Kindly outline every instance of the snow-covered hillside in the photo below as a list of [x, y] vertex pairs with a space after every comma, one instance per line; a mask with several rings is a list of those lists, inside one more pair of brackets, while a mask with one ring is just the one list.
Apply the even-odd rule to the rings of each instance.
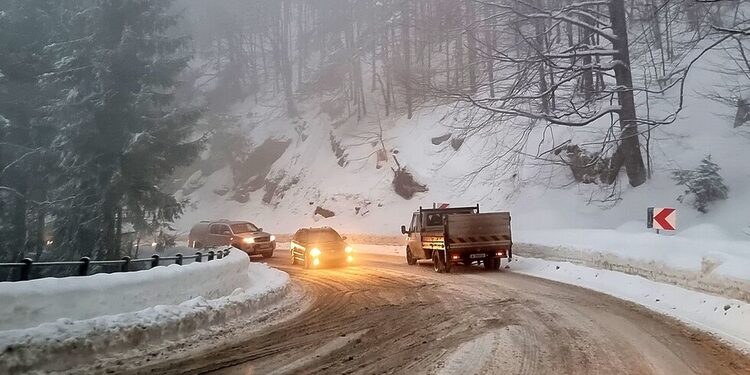
[[[250, 141], [249, 150], [265, 147], [262, 153], [251, 154], [244, 164], [231, 165], [215, 160], [217, 154], [232, 153], [236, 148], [207, 149], [200, 164], [212, 166], [193, 174], [177, 195], [191, 199], [191, 206], [177, 224], [178, 231], [187, 231], [195, 221], [212, 218], [249, 219], [274, 232], [290, 232], [301, 226], [330, 225], [345, 232], [393, 234], [410, 219], [410, 213], [420, 206], [430, 206], [435, 202], [448, 202], [454, 205], [472, 205], [478, 202], [486, 210], [511, 210], [516, 228], [531, 229], [587, 228], [614, 229], [627, 222], [640, 221], [645, 225], [646, 207], [677, 207], [679, 230], [709, 223], [718, 239], [748, 239], [750, 220], [750, 169], [742, 156], [750, 145], [746, 128], [733, 128], [728, 118], [734, 110], [709, 100], [703, 94], [723, 77], [711, 70], [712, 60], [706, 57], [690, 74], [686, 88], [685, 108], [675, 123], [658, 127], [651, 132], [654, 177], [641, 187], [631, 188], [624, 180], [614, 188], [574, 184], [569, 167], [540, 162], [531, 156], [517, 156], [522, 163], [518, 171], [498, 163], [480, 173], [470, 183], [466, 176], [485, 163], [502, 141], [502, 135], [469, 137], [456, 152], [448, 139], [439, 145], [433, 144], [433, 138], [451, 134], [454, 140], [461, 135], [454, 130], [465, 120], [453, 115], [452, 106], [444, 105], [418, 110], [410, 121], [403, 115], [386, 117], [375, 108], [361, 121], [332, 110], [326, 100], [312, 99], [301, 104], [301, 116], [295, 120], [287, 118], [279, 101], [268, 100], [259, 105], [250, 100], [233, 108], [233, 134], [241, 134]], [[730, 190], [728, 200], [716, 203], [707, 214], [698, 213], [687, 201], [683, 204], [675, 199], [684, 192], [671, 179], [671, 170], [694, 168], [708, 153], [722, 168], [721, 173]], [[394, 161], [378, 161], [380, 125], [383, 130], [382, 143], [429, 191], [407, 200], [397, 195], [392, 186]], [[556, 145], [570, 138], [580, 141], [600, 135], [609, 124], [576, 129], [555, 129]], [[550, 134], [541, 127], [530, 136], [526, 150], [535, 156], [538, 140]], [[327, 219], [314, 214], [317, 207], [333, 211], [336, 215]], [[249, 169], [254, 169], [249, 177], [240, 175]], [[237, 199], [237, 190], [245, 190], [241, 199]], [[664, 111], [673, 103], [665, 100]]]

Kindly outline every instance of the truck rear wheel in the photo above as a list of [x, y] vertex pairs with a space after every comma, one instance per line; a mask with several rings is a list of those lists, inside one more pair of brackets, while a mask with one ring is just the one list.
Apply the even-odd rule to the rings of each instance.
[[494, 271], [499, 270], [501, 262], [501, 260], [496, 258], [490, 258], [484, 260], [484, 268], [489, 271]]
[[449, 273], [450, 271], [450, 263], [445, 261], [440, 255], [439, 251], [435, 251], [434, 250], [432, 260], [433, 258], [433, 263], [435, 272], [440, 273]]
[[413, 255], [409, 247], [407, 247], [406, 250], [406, 256], [407, 264], [410, 265], [416, 265], [417, 263], [417, 259], [413, 257]]

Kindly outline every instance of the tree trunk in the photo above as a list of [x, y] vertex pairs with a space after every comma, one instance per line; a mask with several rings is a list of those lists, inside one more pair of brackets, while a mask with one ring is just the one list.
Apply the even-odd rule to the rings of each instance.
[[476, 92], [477, 88], [476, 65], [477, 56], [476, 41], [473, 24], [475, 21], [476, 16], [474, 6], [474, 0], [466, 0], [465, 3], [466, 10], [465, 12], [467, 41], [468, 43], [468, 60], [469, 88], [470, 92]]
[[403, 2], [402, 19], [402, 41], [404, 68], [405, 99], [407, 108], [407, 118], [411, 119], [413, 115], [413, 102], [411, 82], [411, 57], [410, 34], [410, 23], [409, 21], [411, 5], [411, 0], [407, 0]]
[[39, 207], [37, 211], [36, 225], [35, 232], [35, 250], [36, 254], [34, 260], [38, 261], [42, 258], [44, 248], [46, 244], [45, 239], [45, 229], [46, 209], [43, 207]]
[[118, 207], [116, 211], [115, 224], [115, 234], [113, 246], [113, 257], [117, 257], [121, 256], [122, 252], [122, 227], [123, 221], [122, 219], [123, 211], [122, 207]]
[[646, 180], [646, 172], [640, 146], [634, 97], [632, 89], [633, 85], [630, 67], [629, 48], [624, 0], [609, 0], [609, 11], [614, 35], [613, 48], [618, 52], [613, 55], [613, 59], [620, 62], [614, 68], [618, 90], [618, 100], [620, 107], [619, 116], [621, 131], [619, 148], [622, 152], [625, 167], [629, 182], [634, 187], [642, 185]]
[[109, 187], [102, 203], [102, 216], [99, 240], [98, 243], [98, 249], [96, 257], [100, 259], [114, 260], [117, 255], [114, 248], [115, 240], [115, 218], [116, 204], [115, 195], [113, 192], [111, 187]]

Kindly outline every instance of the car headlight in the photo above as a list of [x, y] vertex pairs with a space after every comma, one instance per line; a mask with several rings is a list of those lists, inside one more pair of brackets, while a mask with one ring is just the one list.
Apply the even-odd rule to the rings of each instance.
[[320, 249], [314, 248], [310, 250], [310, 255], [314, 257], [318, 257], [321, 253]]
[[245, 238], [244, 237], [243, 242], [247, 244], [251, 244], [255, 242], [254, 238]]
[[275, 241], [276, 239], [277, 238], [273, 235], [270, 236], [270, 241]]
[[353, 248], [350, 246], [346, 246], [345, 249], [345, 253], [350, 254], [353, 252]]

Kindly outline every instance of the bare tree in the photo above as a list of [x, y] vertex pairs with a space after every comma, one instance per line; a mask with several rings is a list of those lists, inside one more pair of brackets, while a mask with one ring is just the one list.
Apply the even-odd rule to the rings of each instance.
[[[525, 118], [526, 124], [523, 128], [530, 129], [537, 125], [547, 126], [582, 127], [609, 120], [610, 130], [601, 141], [613, 156], [607, 161], [607, 169], [612, 172], [605, 182], [612, 183], [617, 172], [624, 166], [631, 186], [639, 186], [646, 181], [646, 171], [640, 149], [638, 121], [633, 93], [633, 84], [630, 70], [629, 47], [624, 0], [609, 0], [604, 11], [587, 3], [536, 0], [532, 2], [481, 2], [496, 9], [490, 18], [506, 32], [517, 36], [501, 45], [484, 47], [496, 70], [503, 75], [493, 82], [493, 90], [502, 92], [494, 97], [485, 89], [473, 94], [458, 90], [450, 91], [431, 88], [440, 95], [468, 103], [475, 110], [483, 111], [492, 114], [471, 116], [477, 123], [467, 125], [465, 130], [468, 136], [478, 133], [484, 128], [494, 127], [499, 119], [517, 124]], [[570, 46], [570, 38], [563, 41], [561, 28], [580, 30], [579, 39]], [[610, 80], [610, 90], [594, 84], [593, 75], [600, 75]], [[610, 139], [615, 127], [619, 129], [617, 140]], [[514, 145], [521, 148], [526, 142], [521, 140]], [[530, 132], [522, 131], [520, 137], [527, 137]]]

